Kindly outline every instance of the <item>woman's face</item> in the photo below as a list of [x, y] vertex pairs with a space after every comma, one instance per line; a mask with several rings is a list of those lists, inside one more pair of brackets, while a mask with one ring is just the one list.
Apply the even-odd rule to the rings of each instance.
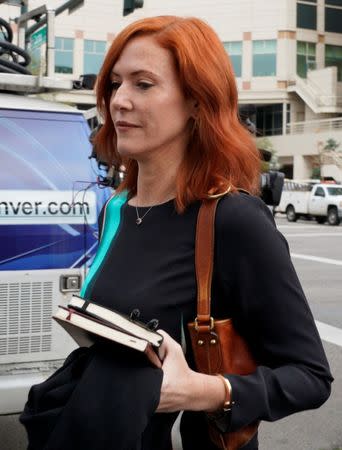
[[177, 151], [181, 156], [186, 148], [188, 140], [188, 122], [194, 111], [194, 101], [185, 98], [180, 85], [174, 65], [173, 57], [169, 51], [159, 46], [152, 36], [136, 37], [127, 43], [112, 70], [112, 93], [110, 103], [110, 111], [117, 137], [117, 148], [120, 155], [139, 160], [153, 157], [157, 154], [167, 154], [175, 156]]

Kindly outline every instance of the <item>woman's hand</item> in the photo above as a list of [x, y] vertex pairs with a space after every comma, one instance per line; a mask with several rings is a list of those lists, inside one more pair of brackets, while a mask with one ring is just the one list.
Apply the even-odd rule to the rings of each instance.
[[159, 356], [162, 362], [162, 369], [164, 373], [161, 389], [160, 402], [156, 412], [173, 412], [182, 410], [205, 411], [214, 411], [220, 408], [223, 404], [225, 396], [225, 388], [223, 382], [218, 377], [198, 373], [190, 369], [185, 359], [181, 346], [165, 332], [162, 330], [157, 330], [164, 338], [163, 343], [159, 349]]

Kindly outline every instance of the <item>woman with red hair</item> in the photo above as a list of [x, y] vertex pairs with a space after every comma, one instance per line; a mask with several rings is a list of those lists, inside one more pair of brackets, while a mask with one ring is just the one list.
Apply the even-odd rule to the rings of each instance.
[[[205, 412], [224, 423], [224, 429], [233, 431], [259, 420], [272, 421], [301, 410], [318, 407], [329, 397], [332, 376], [310, 310], [290, 260], [287, 243], [277, 230], [272, 216], [258, 196], [260, 160], [253, 138], [240, 122], [238, 114], [238, 95], [231, 63], [217, 35], [206, 23], [199, 19], [164, 16], [144, 19], [130, 25], [117, 35], [106, 57], [97, 82], [97, 105], [104, 122], [95, 139], [98, 158], [115, 167], [126, 166], [126, 177], [106, 206], [106, 213], [100, 216], [101, 241], [98, 254], [82, 289], [84, 297], [128, 314], [135, 308], [140, 309], [144, 322], [158, 317], [164, 340], [159, 355], [162, 362], [163, 377], [158, 408], [144, 432], [142, 449], [147, 450], [171, 450], [170, 430], [179, 411], [184, 411], [181, 428], [184, 449], [215, 449], [208, 437]], [[196, 282], [194, 258], [196, 221], [201, 201], [217, 195], [222, 195], [216, 212], [214, 266], [212, 290], [212, 313], [215, 318], [232, 317], [235, 326], [248, 343], [259, 365], [255, 372], [247, 376], [225, 374], [225, 378], [198, 373], [195, 368], [186, 324], [196, 317]], [[228, 414], [221, 412], [228, 393], [234, 404]], [[258, 445], [256, 437], [243, 448], [256, 449]]]

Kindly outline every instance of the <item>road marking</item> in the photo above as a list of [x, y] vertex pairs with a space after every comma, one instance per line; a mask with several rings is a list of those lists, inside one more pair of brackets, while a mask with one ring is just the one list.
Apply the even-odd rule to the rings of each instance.
[[342, 347], [342, 329], [333, 326], [317, 321], [315, 321], [318, 331], [322, 340], [339, 346]]
[[328, 226], [314, 224], [312, 225], [303, 225], [297, 224], [299, 225], [277, 225], [277, 228], [280, 229], [305, 229], [309, 230], [313, 229], [317, 230], [317, 229], [321, 230], [325, 230], [328, 229]]
[[334, 237], [336, 236], [341, 237], [342, 235], [342, 233], [292, 233], [288, 233], [284, 234], [287, 237], [285, 238], [292, 237]]
[[[342, 347], [342, 329], [326, 324], [316, 320], [315, 322], [319, 333], [322, 340]], [[291, 253], [291, 257], [299, 259], [313, 261], [321, 263], [342, 266], [342, 261], [334, 259], [318, 257], [310, 255], [306, 255], [294, 253]], [[316, 224], [302, 226], [299, 224], [295, 225], [293, 224], [291, 225], [277, 225], [277, 229], [291, 229], [295, 231], [299, 228], [302, 230], [312, 230], [314, 227], [317, 232], [317, 228], [320, 231], [326, 230], [326, 226], [320, 226]], [[286, 234], [286, 238], [293, 237], [302, 237], [311, 236], [315, 237], [336, 236], [341, 236], [342, 234], [338, 232], [339, 233], [331, 231], [329, 234], [325, 233], [300, 233]]]
[[313, 261], [322, 263], [336, 265], [341, 265], [342, 267], [342, 261], [340, 260], [319, 257], [308, 255], [299, 254], [295, 253], [291, 253], [291, 257], [294, 258], [300, 259]]

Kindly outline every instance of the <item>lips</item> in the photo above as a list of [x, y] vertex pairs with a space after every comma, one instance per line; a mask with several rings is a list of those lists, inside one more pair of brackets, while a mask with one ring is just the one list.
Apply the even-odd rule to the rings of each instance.
[[133, 123], [132, 123], [125, 121], [116, 121], [115, 123], [115, 127], [119, 129], [137, 128], [139, 128], [139, 126]]

